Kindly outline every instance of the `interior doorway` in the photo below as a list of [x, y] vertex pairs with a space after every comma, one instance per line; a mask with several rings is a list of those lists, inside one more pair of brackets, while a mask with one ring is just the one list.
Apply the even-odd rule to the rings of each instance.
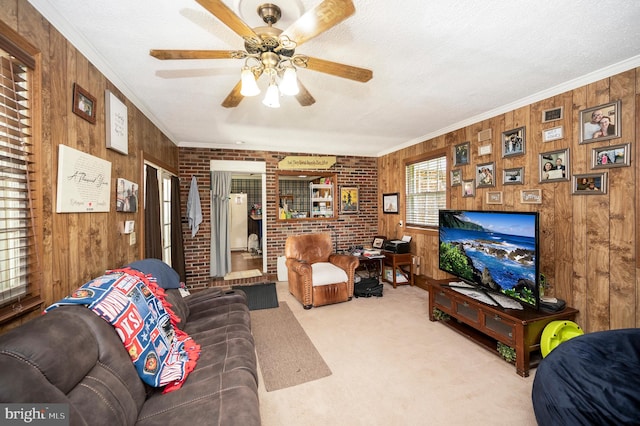
[[[232, 194], [246, 194], [246, 196], [236, 198], [246, 200], [246, 208], [235, 209], [235, 214], [244, 215], [242, 219], [246, 225], [247, 244], [240, 249], [231, 251], [232, 272], [238, 272], [257, 269], [266, 274], [267, 268], [267, 250], [266, 215], [264, 209], [266, 202], [266, 163], [258, 161], [237, 161], [211, 160], [210, 171], [226, 171], [232, 173]], [[234, 203], [234, 195], [231, 195], [230, 203]]]

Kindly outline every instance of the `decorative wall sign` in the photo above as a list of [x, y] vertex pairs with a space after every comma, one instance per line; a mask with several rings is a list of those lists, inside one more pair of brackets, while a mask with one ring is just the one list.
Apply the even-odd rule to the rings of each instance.
[[542, 204], [542, 189], [530, 189], [528, 190], [521, 190], [521, 197], [520, 202], [523, 204]]
[[563, 126], [560, 126], [556, 127], [545, 130], [542, 131], [543, 141], [544, 142], [549, 142], [555, 140], [561, 139], [564, 137], [563, 134]]
[[283, 170], [303, 170], [330, 169], [336, 162], [336, 156], [287, 156], [278, 163], [278, 169]]
[[486, 204], [503, 204], [503, 192], [501, 191], [487, 191], [486, 194], [486, 201], [485, 199]]
[[96, 109], [97, 105], [95, 97], [81, 87], [76, 83], [73, 84], [73, 102], [72, 111], [77, 115], [93, 124], [96, 122]]
[[126, 155], [128, 154], [128, 118], [126, 105], [119, 100], [111, 91], [105, 90], [106, 140], [106, 147]]
[[111, 163], [107, 161], [61, 144], [58, 151], [58, 171], [57, 192], [56, 213], [84, 212], [109, 212], [111, 172]]
[[479, 142], [485, 141], [486, 140], [490, 140], [492, 137], [492, 129], [490, 128], [481, 131], [477, 133], [477, 137]]
[[545, 110], [542, 113], [542, 121], [543, 123], [562, 119], [563, 117], [563, 107], [559, 107], [551, 109]]

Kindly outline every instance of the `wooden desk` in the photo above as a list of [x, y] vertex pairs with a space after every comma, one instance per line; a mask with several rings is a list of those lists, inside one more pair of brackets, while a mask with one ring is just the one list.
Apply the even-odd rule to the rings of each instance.
[[429, 289], [429, 319], [435, 322], [434, 307], [452, 317], [440, 322], [477, 343], [495, 354], [500, 356], [497, 350], [497, 341], [515, 349], [516, 355], [515, 365], [517, 374], [527, 378], [531, 366], [536, 366], [542, 358], [540, 352], [540, 342], [543, 330], [551, 322], [557, 320], [575, 320], [578, 310], [568, 307], [558, 312], [537, 311], [525, 306], [523, 310], [506, 309], [485, 304], [440, 284], [447, 284], [450, 280], [430, 282]]
[[[413, 286], [413, 269], [412, 254], [410, 253], [399, 254], [383, 251], [384, 257], [384, 265], [392, 267], [392, 280], [387, 280], [383, 271], [382, 279], [392, 284], [395, 289], [399, 285], [408, 284]], [[406, 283], [398, 283], [396, 277], [397, 270], [407, 279]], [[408, 272], [401, 266], [409, 266]]]

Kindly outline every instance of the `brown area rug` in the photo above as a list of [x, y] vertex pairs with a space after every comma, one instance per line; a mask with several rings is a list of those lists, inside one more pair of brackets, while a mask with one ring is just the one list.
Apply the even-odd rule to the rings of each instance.
[[331, 371], [293, 314], [286, 302], [280, 302], [279, 308], [251, 311], [252, 330], [254, 337], [258, 359], [266, 390], [271, 391], [294, 386], [331, 375]]

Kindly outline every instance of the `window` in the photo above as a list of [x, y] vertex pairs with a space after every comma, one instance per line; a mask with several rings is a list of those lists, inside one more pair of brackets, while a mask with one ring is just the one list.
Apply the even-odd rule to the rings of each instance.
[[0, 322], [7, 320], [38, 307], [41, 302], [39, 291], [41, 273], [36, 235], [35, 215], [35, 159], [32, 132], [32, 73], [35, 66], [35, 60], [30, 54], [18, 47], [15, 34], [3, 25], [0, 29]]
[[438, 225], [438, 210], [446, 207], [447, 193], [446, 189], [447, 183], [447, 156], [443, 151], [405, 163], [406, 186], [406, 220], [407, 226], [429, 227]]

